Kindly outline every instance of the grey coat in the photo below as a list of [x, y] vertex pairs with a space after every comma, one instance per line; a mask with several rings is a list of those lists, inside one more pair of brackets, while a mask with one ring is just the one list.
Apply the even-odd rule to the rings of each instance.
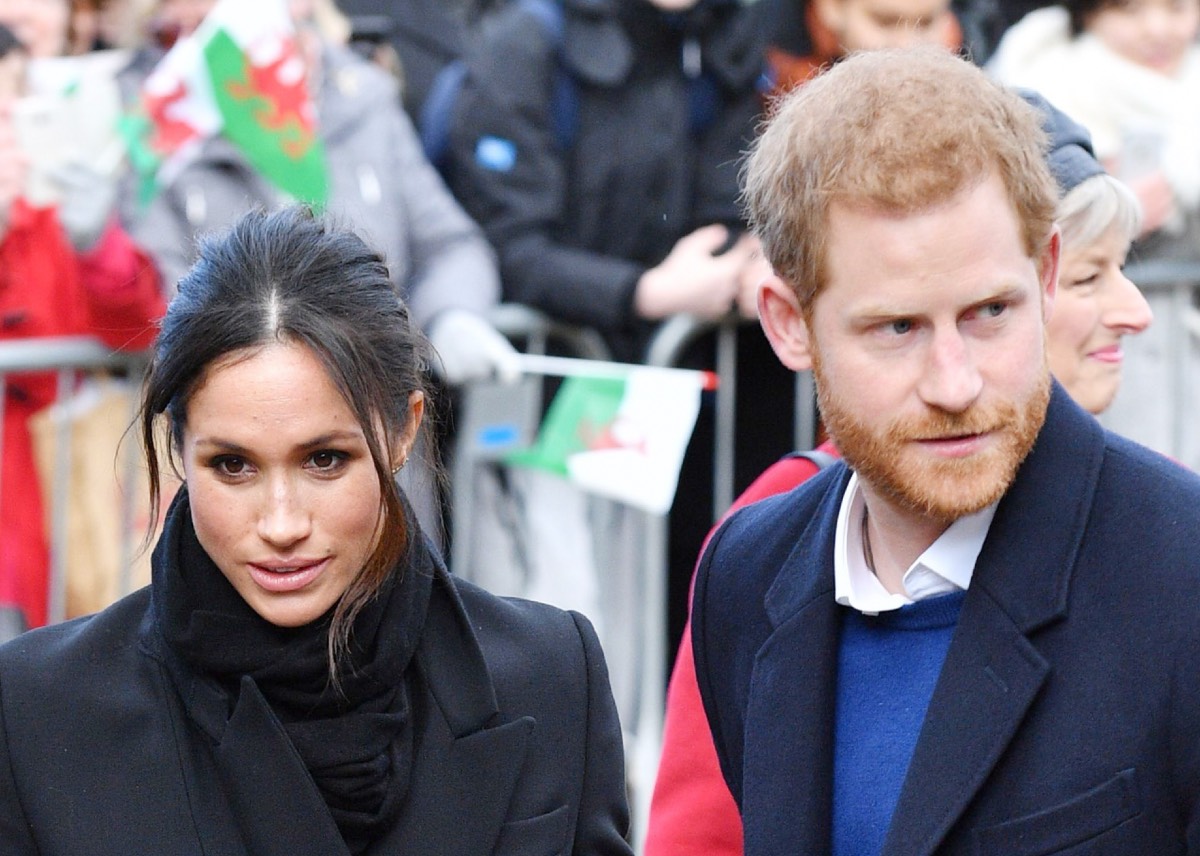
[[[317, 101], [319, 130], [326, 152], [330, 183], [328, 211], [334, 219], [354, 229], [385, 256], [395, 282], [408, 302], [415, 321], [425, 330], [440, 311], [454, 307], [483, 313], [499, 299], [499, 280], [494, 256], [481, 231], [462, 210], [424, 156], [413, 128], [400, 106], [396, 86], [386, 73], [343, 49], [327, 45], [323, 53]], [[154, 257], [172, 294], [179, 278], [195, 259], [196, 239], [203, 233], [229, 225], [242, 214], [258, 206], [273, 207], [287, 200], [282, 193], [255, 172], [243, 156], [224, 138], [208, 139], [196, 158], [175, 175], [131, 226], [132, 234]]]

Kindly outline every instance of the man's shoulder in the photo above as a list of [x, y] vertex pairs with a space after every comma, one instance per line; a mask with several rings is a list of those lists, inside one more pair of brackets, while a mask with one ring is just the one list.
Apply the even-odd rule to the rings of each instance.
[[765, 603], [766, 595], [784, 570], [818, 574], [827, 568], [822, 559], [831, 548], [838, 510], [851, 471], [840, 462], [828, 467], [790, 490], [755, 502], [733, 513], [714, 534], [703, 555], [698, 572], [703, 581], [697, 584], [711, 601], [727, 605], [734, 601], [752, 610]]
[[806, 529], [814, 525], [831, 524], [835, 521], [838, 502], [850, 474], [849, 470], [841, 461], [835, 461], [790, 488], [754, 501], [732, 513], [714, 537], [714, 542], [720, 542], [721, 549], [731, 549], [748, 541], [761, 546], [770, 543], [794, 544]]

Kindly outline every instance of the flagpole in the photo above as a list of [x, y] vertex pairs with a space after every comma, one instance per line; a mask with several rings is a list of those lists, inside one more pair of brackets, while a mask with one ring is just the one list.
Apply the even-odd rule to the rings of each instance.
[[702, 390], [711, 391], [718, 387], [719, 380], [716, 373], [709, 371], [645, 366], [636, 364], [529, 354], [517, 354], [516, 366], [524, 373], [568, 377], [582, 377], [602, 379], [625, 380], [633, 373], [639, 371], [669, 372], [695, 376]]

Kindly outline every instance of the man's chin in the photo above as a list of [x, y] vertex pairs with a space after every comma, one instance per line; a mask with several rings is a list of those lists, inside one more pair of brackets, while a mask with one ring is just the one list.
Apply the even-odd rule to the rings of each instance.
[[901, 507], [920, 516], [947, 523], [982, 510], [1002, 497], [1014, 478], [1019, 463], [1010, 455], [993, 452], [987, 454], [932, 463], [924, 458], [904, 462], [890, 473], [865, 473], [861, 474], [882, 494]]

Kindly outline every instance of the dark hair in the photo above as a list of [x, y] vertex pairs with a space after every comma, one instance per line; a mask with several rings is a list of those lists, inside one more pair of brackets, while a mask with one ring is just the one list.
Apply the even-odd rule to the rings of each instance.
[[1090, 18], [1096, 13], [1107, 8], [1125, 5], [1128, 0], [1064, 0], [1063, 5], [1068, 12], [1071, 37], [1077, 37], [1085, 32]]
[[25, 45], [7, 25], [0, 24], [0, 59], [7, 57], [10, 53], [17, 52], [22, 54], [27, 53], [27, 49]]
[[363, 427], [380, 485], [385, 519], [378, 543], [364, 567], [336, 604], [329, 632], [330, 673], [336, 681], [336, 665], [347, 648], [354, 617], [377, 592], [407, 547], [408, 537], [401, 497], [389, 467], [387, 438], [400, 435], [407, 422], [411, 392], [427, 393], [425, 379], [429, 353], [425, 337], [414, 327], [381, 257], [353, 232], [333, 227], [299, 205], [272, 212], [255, 211], [242, 217], [229, 230], [203, 239], [196, 264], [184, 275], [163, 319], [146, 378], [139, 421], [148, 464], [153, 531], [161, 494], [158, 450], [161, 413], [170, 416], [170, 452], [180, 452], [189, 400], [214, 362], [234, 352], [281, 341], [306, 345], [315, 354]]

